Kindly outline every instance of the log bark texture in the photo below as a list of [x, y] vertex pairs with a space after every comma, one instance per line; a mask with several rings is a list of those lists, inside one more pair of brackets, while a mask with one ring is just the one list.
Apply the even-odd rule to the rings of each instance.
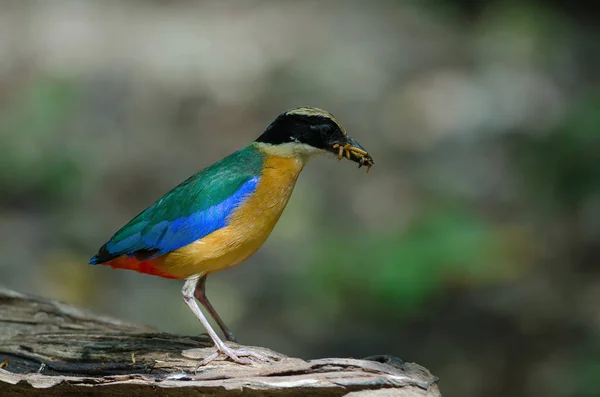
[[440, 396], [436, 378], [426, 369], [414, 363], [408, 363], [391, 356], [375, 356], [364, 359], [330, 358], [306, 361], [296, 358], [291, 358], [264, 348], [251, 347], [274, 359], [274, 363], [257, 363], [250, 365], [240, 365], [224, 360], [217, 360], [206, 366], [196, 369], [198, 361], [215, 351], [207, 335], [185, 336], [157, 332], [153, 329], [102, 316], [61, 303], [27, 295], [0, 288], [0, 397], [31, 396], [67, 396], [71, 395], [128, 397], [147, 396], [279, 396], [378, 396], [429, 397]]

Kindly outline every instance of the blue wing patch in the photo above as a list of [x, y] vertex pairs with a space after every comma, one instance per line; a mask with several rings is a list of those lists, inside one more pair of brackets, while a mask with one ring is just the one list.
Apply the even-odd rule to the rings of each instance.
[[157, 257], [178, 249], [200, 239], [213, 232], [227, 226], [230, 216], [256, 188], [260, 178], [255, 176], [244, 183], [236, 193], [224, 200], [202, 211], [195, 212], [191, 215], [172, 220], [167, 220], [157, 223], [149, 221], [142, 221], [135, 225], [137, 230], [131, 235], [119, 241], [109, 241], [98, 254], [91, 259], [90, 264], [102, 263], [119, 256], [126, 255], [132, 256], [140, 251], [152, 252], [152, 257]]

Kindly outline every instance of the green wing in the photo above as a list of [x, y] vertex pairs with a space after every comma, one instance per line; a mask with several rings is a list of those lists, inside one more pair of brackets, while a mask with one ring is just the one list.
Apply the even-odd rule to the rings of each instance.
[[226, 226], [230, 215], [255, 190], [261, 176], [264, 156], [251, 144], [244, 149], [234, 153], [187, 179], [141, 213], [122, 228], [100, 249], [98, 254], [91, 259], [91, 264], [102, 263], [123, 255], [134, 255], [148, 259], [162, 255], [194, 242], [215, 231]]

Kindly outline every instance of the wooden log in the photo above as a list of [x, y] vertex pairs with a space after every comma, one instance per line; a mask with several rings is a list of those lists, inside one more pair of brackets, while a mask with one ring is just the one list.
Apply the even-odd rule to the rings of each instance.
[[206, 366], [197, 368], [198, 361], [215, 351], [207, 335], [185, 336], [158, 332], [149, 328], [102, 316], [61, 303], [23, 294], [0, 288], [0, 397], [31, 396], [66, 396], [70, 395], [132, 397], [153, 395], [174, 397], [194, 395], [219, 396], [243, 395], [248, 396], [378, 396], [429, 397], [440, 396], [436, 378], [424, 367], [389, 356], [374, 356], [366, 359], [330, 358], [306, 361], [296, 358], [291, 358], [265, 348], [251, 347], [276, 360], [274, 363], [257, 363], [250, 365], [241, 365], [225, 360], [217, 360]]

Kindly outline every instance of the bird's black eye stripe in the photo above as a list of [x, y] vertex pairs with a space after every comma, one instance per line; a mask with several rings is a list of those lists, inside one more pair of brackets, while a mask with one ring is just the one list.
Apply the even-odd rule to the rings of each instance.
[[333, 129], [331, 125], [327, 124], [321, 127], [321, 132], [325, 134], [328, 134], [333, 131], [331, 130]]

